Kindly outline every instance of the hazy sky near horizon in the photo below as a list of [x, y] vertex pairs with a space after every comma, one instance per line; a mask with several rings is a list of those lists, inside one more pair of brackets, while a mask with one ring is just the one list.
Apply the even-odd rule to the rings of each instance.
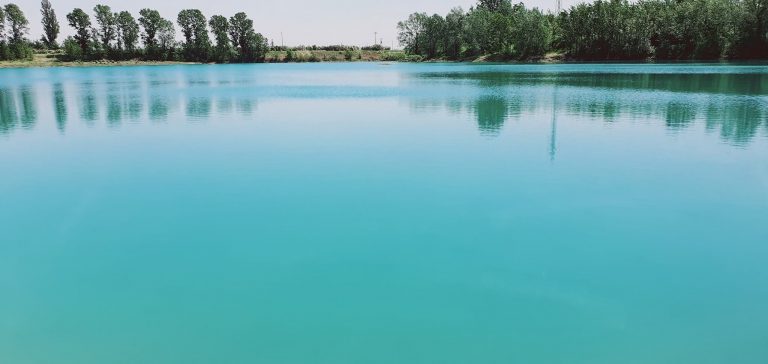
[[[62, 33], [59, 40], [73, 33], [66, 20], [66, 14], [79, 7], [93, 16], [93, 7], [97, 4], [109, 5], [113, 11], [129, 10], [136, 18], [141, 8], [156, 8], [164, 18], [175, 21], [179, 10], [192, 8], [199, 9], [208, 17], [215, 15], [231, 16], [237, 12], [244, 10], [253, 21], [256, 30], [279, 45], [282, 31], [286, 45], [321, 45], [340, 44], [361, 46], [373, 44], [375, 31], [386, 46], [396, 45], [396, 23], [414, 12], [438, 13], [444, 15], [453, 7], [460, 6], [466, 10], [477, 2], [476, 0], [404, 0], [372, 1], [348, 0], [297, 0], [291, 1], [239, 0], [68, 0], [50, 0], [60, 22]], [[42, 32], [39, 0], [0, 0], [0, 3], [14, 2], [20, 6], [30, 21], [30, 39], [39, 39]], [[529, 0], [524, 2], [530, 7], [535, 6], [545, 10], [555, 9], [556, 0]], [[563, 0], [563, 8], [572, 5], [579, 0]]]

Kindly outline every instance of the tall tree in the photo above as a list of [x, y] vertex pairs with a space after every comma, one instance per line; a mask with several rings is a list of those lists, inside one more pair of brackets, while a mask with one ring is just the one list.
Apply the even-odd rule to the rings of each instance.
[[158, 44], [161, 54], [161, 60], [173, 60], [173, 55], [176, 43], [175, 38], [175, 29], [173, 23], [169, 20], [165, 19], [161, 19], [157, 32]]
[[238, 54], [239, 62], [251, 62], [264, 60], [268, 46], [266, 39], [260, 34], [255, 32], [253, 28], [253, 21], [249, 19], [245, 13], [241, 12], [231, 17], [229, 23], [229, 33], [233, 46]]
[[112, 47], [112, 43], [116, 38], [116, 21], [115, 16], [110, 7], [105, 5], [97, 5], [93, 8], [95, 15], [95, 20], [98, 26], [96, 33], [102, 47], [105, 51], [109, 51]]
[[445, 34], [445, 21], [443, 17], [437, 14], [435, 14], [427, 19], [424, 35], [425, 41], [423, 42], [427, 58], [436, 58], [443, 54], [441, 46], [444, 42], [441, 40]]
[[8, 43], [10, 54], [10, 58], [20, 59], [27, 58], [31, 58], [32, 52], [30, 47], [25, 37], [28, 31], [28, 27], [29, 23], [22, 10], [15, 4], [8, 4], [4, 6], [5, 18], [10, 29], [10, 38]]
[[219, 15], [215, 15], [210, 18], [209, 24], [216, 43], [214, 51], [214, 60], [217, 62], [225, 62], [230, 60], [232, 51], [229, 38], [229, 23], [226, 17]]
[[91, 37], [90, 26], [91, 28], [91, 21], [89, 15], [79, 8], [75, 8], [71, 13], [67, 14], [67, 19], [70, 26], [75, 29], [74, 40], [77, 42], [81, 49], [82, 55], [85, 56], [88, 54], [89, 44]]
[[194, 23], [196, 20], [195, 18], [198, 13], [201, 15], [203, 14], [197, 9], [186, 9], [180, 11], [177, 17], [177, 24], [181, 27], [181, 31], [185, 39], [185, 43], [191, 45], [193, 41], [194, 29]]
[[22, 10], [15, 4], [10, 4], [5, 5], [4, 10], [6, 19], [10, 28], [10, 37], [9, 42], [12, 44], [19, 44], [24, 42], [26, 38], [24, 38], [28, 31], [28, 27], [29, 23]]
[[464, 38], [463, 33], [466, 16], [462, 8], [458, 7], [453, 9], [446, 15], [445, 20], [443, 43], [442, 48], [449, 59], [459, 59], [463, 50], [463, 42]]
[[422, 54], [422, 50], [425, 46], [421, 44], [428, 17], [427, 13], [413, 13], [404, 21], [398, 22], [397, 26], [398, 30], [398, 41], [404, 48], [406, 52], [413, 54]]
[[58, 44], [56, 40], [60, 31], [60, 27], [54, 10], [49, 0], [41, 0], [41, 6], [42, 24], [44, 33], [43, 40], [47, 47], [52, 48], [56, 48]]
[[513, 8], [512, 56], [520, 59], [535, 58], [543, 56], [549, 49], [552, 41], [552, 29], [546, 15], [537, 9], [527, 9], [521, 5], [515, 5]]
[[121, 11], [116, 17], [116, 24], [118, 39], [118, 48], [127, 52], [129, 56], [132, 56], [135, 52], [139, 37], [139, 25], [131, 14], [127, 11]]
[[184, 48], [186, 60], [201, 61], [207, 61], [209, 57], [210, 46], [210, 42], [207, 29], [207, 22], [205, 17], [199, 9], [187, 9], [182, 11], [178, 14], [177, 21], [185, 38]]
[[253, 21], [247, 17], [247, 15], [243, 12], [239, 12], [229, 19], [229, 32], [233, 46], [236, 50], [241, 51], [246, 43], [247, 34], [253, 31]]
[[143, 29], [142, 37], [147, 51], [149, 51], [157, 46], [157, 33], [159, 30], [163, 19], [162, 18], [157, 10], [147, 9], [140, 9], [140, 16], [138, 20]]

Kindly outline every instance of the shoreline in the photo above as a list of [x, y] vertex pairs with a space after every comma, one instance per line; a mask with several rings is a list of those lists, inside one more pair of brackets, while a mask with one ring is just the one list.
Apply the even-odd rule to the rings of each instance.
[[427, 64], [434, 63], [506, 65], [523, 64], [537, 65], [560, 64], [691, 64], [696, 63], [719, 64], [735, 64], [768, 65], [768, 60], [658, 60], [650, 59], [628, 60], [575, 60], [562, 57], [546, 57], [538, 59], [522, 60], [509, 60], [489, 59], [485, 55], [474, 59], [455, 60], [435, 59], [417, 61], [405, 59], [389, 59], [385, 57], [368, 57], [357, 59], [348, 59], [324, 56], [311, 59], [303, 58], [288, 60], [277, 58], [269, 58], [263, 62], [251, 63], [232, 63], [165, 61], [128, 60], [124, 61], [99, 60], [91, 61], [63, 61], [53, 58], [36, 57], [32, 60], [0, 61], [0, 69], [39, 68], [60, 68], [150, 66], [193, 65], [260, 64], [316, 63], [379, 63], [383, 62], [400, 63], [423, 63]]
[[42, 63], [31, 61], [0, 61], [0, 69], [25, 68], [66, 68], [89, 67], [104, 67], [127, 66], [152, 66], [175, 65], [191, 65], [202, 64], [204, 63], [169, 61], [88, 61], [84, 62], [72, 61], [57, 61]]
[[[352, 51], [297, 50], [292, 52], [282, 51], [272, 51], [268, 52], [264, 61], [246, 64], [269, 63], [298, 63], [347, 62], [351, 63], [360, 62], [382, 62], [413, 61], [402, 51]], [[36, 68], [59, 67], [98, 67], [121, 66], [146, 66], [179, 65], [226, 64], [242, 64], [236, 63], [196, 62], [174, 61], [150, 61], [137, 59], [118, 61], [104, 59], [87, 61], [66, 61], [61, 59], [61, 53], [35, 53], [32, 59], [22, 60], [0, 61], [0, 69], [9, 68]]]

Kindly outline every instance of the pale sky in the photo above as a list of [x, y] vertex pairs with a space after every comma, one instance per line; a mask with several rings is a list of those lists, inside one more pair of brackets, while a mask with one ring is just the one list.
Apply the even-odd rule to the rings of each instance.
[[[156, 8], [163, 17], [175, 21], [179, 10], [190, 8], [200, 9], [209, 19], [211, 15], [231, 16], [240, 11], [245, 11], [254, 22], [254, 29], [279, 45], [282, 31], [286, 45], [322, 45], [339, 44], [363, 46], [373, 44], [375, 31], [386, 46], [396, 45], [396, 23], [414, 12], [438, 13], [444, 16], [452, 7], [459, 6], [466, 9], [475, 4], [476, 0], [298, 0], [290, 1], [236, 0], [50, 0], [61, 25], [60, 41], [73, 33], [66, 20], [66, 14], [78, 6], [93, 16], [93, 6], [101, 3], [110, 6], [113, 11], [129, 10], [137, 19], [140, 8]], [[30, 22], [30, 39], [39, 39], [42, 33], [40, 22], [40, 0], [0, 0], [0, 3], [14, 2], [21, 7]], [[547, 10], [556, 8], [556, 0], [526, 0], [525, 4]], [[574, 4], [579, 0], [563, 0], [563, 8]]]

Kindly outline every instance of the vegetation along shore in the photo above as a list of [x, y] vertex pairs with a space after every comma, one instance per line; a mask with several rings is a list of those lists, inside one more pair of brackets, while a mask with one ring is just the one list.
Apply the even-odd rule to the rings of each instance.
[[583, 3], [557, 13], [548, 13], [506, 0], [481, 0], [467, 11], [455, 7], [446, 16], [415, 13], [398, 24], [399, 40], [407, 52], [428, 59], [463, 60], [481, 57], [488, 60], [525, 60], [538, 59], [554, 54], [569, 60], [586, 61], [615, 60], [675, 60], [768, 59], [768, 0], [642, 0], [631, 2], [624, 0], [600, 0], [590, 3]]
[[[39, 40], [30, 40], [27, 20], [22, 9], [14, 3], [0, 7], [0, 67], [103, 65], [182, 63], [320, 62], [325, 61], [420, 61], [424, 60], [477, 61], [499, 61], [704, 60], [734, 59], [741, 60], [768, 60], [768, 0], [643, 0], [631, 3], [626, 0], [603, 0], [580, 4], [563, 11], [546, 12], [507, 0], [480, 0], [466, 11], [459, 7], [451, 9], [446, 16], [415, 13], [397, 24], [399, 41], [405, 51], [393, 50], [378, 44], [367, 47], [338, 45], [286, 47], [276, 45], [255, 30], [253, 21], [243, 11], [228, 17], [221, 15], [206, 16], [198, 9], [182, 9], [173, 21], [164, 17], [155, 9], [141, 9], [137, 17], [126, 11], [115, 11], [108, 5], [96, 5], [90, 14], [81, 8], [72, 9], [64, 18], [75, 34], [59, 41], [61, 25], [50, 0], [41, 0], [43, 34]], [[176, 39], [176, 26], [183, 36], [181, 42]]]

